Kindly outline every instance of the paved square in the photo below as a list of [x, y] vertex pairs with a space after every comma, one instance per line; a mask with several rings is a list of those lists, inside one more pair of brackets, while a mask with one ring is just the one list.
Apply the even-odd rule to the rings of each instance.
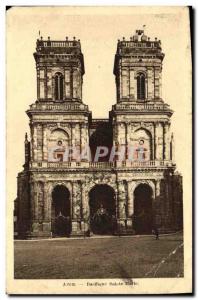
[[100, 238], [72, 239], [64, 239], [24, 241], [15, 241], [15, 279], [71, 279], [84, 278], [88, 279], [95, 278], [142, 278], [165, 277], [183, 277], [183, 241], [182, 234], [162, 235], [159, 240], [155, 240], [153, 236], [108, 237]]

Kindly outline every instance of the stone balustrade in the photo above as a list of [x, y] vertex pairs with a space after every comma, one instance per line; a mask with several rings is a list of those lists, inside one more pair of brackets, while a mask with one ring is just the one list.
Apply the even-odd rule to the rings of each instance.
[[153, 168], [158, 167], [156, 168], [163, 167], [165, 168], [170, 167], [174, 167], [175, 165], [172, 161], [168, 160], [151, 160], [149, 161], [125, 161], [105, 162], [78, 162], [74, 161], [62, 162], [48, 162], [44, 161], [38, 162], [32, 162], [30, 165], [31, 168], [66, 168], [70, 169], [77, 168], [100, 169], [116, 168]]
[[53, 104], [38, 103], [30, 105], [30, 110], [36, 110], [41, 111], [39, 110], [50, 111], [65, 111], [65, 110], [70, 112], [73, 111], [77, 111], [75, 110], [82, 111], [87, 111], [88, 109], [88, 105], [80, 104], [69, 104], [65, 103]]
[[115, 163], [113, 162], [89, 162], [89, 167], [93, 168], [97, 168], [101, 169], [102, 167], [102, 169], [105, 168], [111, 168], [115, 166]]
[[45, 40], [37, 40], [37, 50], [41, 50], [39, 49], [43, 47], [52, 48], [60, 48], [75, 47], [79, 47], [80, 49], [80, 41], [75, 40], [69, 41], [70, 40], [62, 41]]
[[113, 109], [120, 110], [140, 111], [151, 111], [155, 110], [160, 111], [170, 111], [169, 105], [162, 103], [138, 103], [136, 104], [119, 104], [113, 105]]
[[135, 49], [140, 48], [157, 48], [161, 49], [161, 43], [158, 41], [147, 41], [143, 42], [143, 41], [136, 42], [132, 41], [119, 41], [118, 43], [118, 47], [122, 47], [135, 48]]

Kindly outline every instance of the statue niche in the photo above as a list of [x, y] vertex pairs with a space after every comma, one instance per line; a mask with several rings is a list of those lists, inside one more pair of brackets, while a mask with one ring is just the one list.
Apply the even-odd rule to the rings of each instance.
[[59, 162], [68, 161], [69, 159], [69, 136], [64, 130], [60, 129], [57, 129], [52, 132], [48, 141], [48, 161], [53, 162]]

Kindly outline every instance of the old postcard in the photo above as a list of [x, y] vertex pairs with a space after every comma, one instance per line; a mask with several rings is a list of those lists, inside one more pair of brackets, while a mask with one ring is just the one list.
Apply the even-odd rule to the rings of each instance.
[[189, 7], [13, 7], [7, 10], [7, 211], [7, 294], [168, 294], [192, 292], [192, 100], [191, 79], [192, 75], [191, 54], [190, 14]]

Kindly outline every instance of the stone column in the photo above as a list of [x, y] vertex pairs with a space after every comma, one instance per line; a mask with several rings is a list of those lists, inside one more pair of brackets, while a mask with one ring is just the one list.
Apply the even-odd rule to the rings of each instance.
[[[117, 146], [119, 141], [118, 142], [119, 136], [119, 123], [115, 122], [117, 123], [114, 123], [114, 135], [113, 140], [114, 146]], [[115, 148], [116, 150], [116, 147]]]
[[[84, 152], [82, 153], [86, 154], [85, 151], [85, 150], [87, 151], [89, 150], [88, 145], [89, 147], [88, 142], [88, 124], [84, 123], [82, 125], [81, 123], [80, 135], [81, 145], [80, 149], [81, 147], [81, 153]], [[84, 160], [88, 160], [86, 159], [81, 159]], [[84, 155], [87, 157], [89, 156]]]
[[81, 187], [81, 183], [78, 181], [74, 181], [72, 185], [72, 235], [77, 235], [82, 234], [81, 213], [81, 193], [82, 195]]
[[122, 97], [122, 69], [120, 64], [119, 69], [119, 76], [118, 74], [119, 78], [119, 92], [118, 90], [119, 98], [119, 103]]
[[47, 71], [47, 97], [48, 99], [52, 99], [53, 98], [52, 91], [52, 74], [51, 69], [48, 68]]
[[75, 98], [76, 100], [77, 96], [77, 77], [78, 79], [77, 72], [78, 72], [76, 67], [74, 67], [73, 70], [73, 98]]
[[35, 124], [33, 124], [32, 127], [32, 148], [33, 154], [32, 152], [33, 161], [37, 161], [37, 129]]
[[147, 89], [148, 93], [147, 95], [147, 99], [150, 100], [153, 98], [154, 89], [153, 78], [153, 70], [152, 68], [148, 68], [147, 73]]
[[46, 183], [44, 183], [44, 192], [43, 190], [44, 196], [43, 194], [44, 200], [44, 212], [43, 229], [43, 233], [44, 231], [46, 236], [51, 236], [51, 195], [49, 195], [49, 185], [46, 181]]
[[73, 97], [73, 69], [71, 66], [70, 75], [70, 96], [72, 100]]
[[65, 68], [65, 83], [64, 81], [65, 88], [65, 92], [64, 96], [67, 100], [69, 98], [70, 100], [71, 96], [70, 93], [71, 89], [70, 78], [71, 80], [70, 70], [69, 68]]
[[163, 130], [162, 126], [160, 122], [156, 123], [156, 143], [157, 141], [156, 146], [157, 146], [156, 149], [156, 159], [158, 160], [162, 160], [163, 158]]
[[153, 126], [154, 130], [153, 129], [154, 133], [154, 140], [153, 155], [153, 159], [156, 160], [156, 153], [157, 145], [156, 130], [156, 125], [154, 122]]
[[134, 196], [132, 192], [131, 191], [131, 183], [133, 182], [128, 182], [127, 186], [128, 190], [128, 200], [127, 207], [128, 217], [131, 218], [132, 218], [133, 212], [134, 214]]
[[44, 98], [47, 99], [47, 67], [45, 67], [44, 70]]
[[129, 153], [127, 153], [128, 139], [128, 124], [126, 123], [124, 123], [125, 129], [125, 161], [127, 158], [127, 154]]
[[31, 182], [30, 189], [31, 201], [30, 199], [31, 207], [31, 232], [31, 236], [38, 236], [39, 229], [38, 218], [38, 183], [36, 182]]
[[127, 182], [127, 197], [128, 195], [127, 200], [128, 200], [127, 203], [127, 229], [128, 233], [133, 233], [133, 220], [134, 208], [134, 204], [133, 193], [131, 191], [131, 186], [132, 182], [128, 181], [130, 182]]
[[164, 140], [163, 138], [164, 142], [164, 160], [169, 160], [170, 158], [170, 145], [169, 130], [169, 125], [170, 124], [166, 123], [164, 125]]
[[44, 66], [41, 70], [40, 68], [40, 78], [39, 83], [40, 81], [40, 99], [42, 99], [42, 101], [45, 97], [45, 71]]
[[35, 207], [34, 205], [35, 208], [34, 213], [35, 213], [34, 217], [35, 215], [35, 220], [38, 221], [38, 182], [35, 182], [34, 187], [34, 203]]
[[174, 136], [172, 132], [171, 137], [171, 156], [170, 158], [174, 163], [175, 159], [175, 149], [174, 140]]
[[46, 222], [50, 222], [51, 220], [51, 214], [52, 198], [52, 194], [49, 190], [49, 184], [47, 181], [44, 185], [44, 197], [45, 201], [44, 199], [45, 207], [44, 205], [45, 209], [45, 216], [44, 218]]
[[46, 125], [43, 125], [43, 160], [46, 161], [48, 160], [48, 154], [47, 150], [48, 152], [47, 145], [47, 129]]
[[30, 184], [30, 209], [31, 223], [34, 223], [35, 217], [35, 190], [34, 192], [35, 188], [35, 184], [36, 183], [32, 182]]
[[77, 97], [80, 101], [81, 99], [81, 73], [79, 68], [77, 68]]
[[130, 69], [130, 97], [133, 101], [135, 98], [135, 87], [136, 83], [134, 77], [134, 69]]
[[130, 156], [130, 151], [129, 147], [131, 146], [130, 143], [130, 139], [131, 125], [130, 123], [125, 124], [127, 125], [126, 130], [127, 133], [126, 134], [127, 146], [126, 144], [127, 148], [127, 160], [129, 158], [130, 159], [132, 158], [128, 156]]
[[135, 75], [135, 71], [134, 74], [134, 97], [136, 101], [137, 99], [137, 76]]
[[81, 102], [82, 102], [82, 91], [83, 79], [83, 75], [82, 77], [81, 73], [79, 69], [79, 94]]
[[37, 70], [37, 99], [40, 99], [40, 71], [38, 67]]
[[129, 98], [129, 68], [125, 67], [123, 67], [122, 70], [122, 74], [121, 78], [122, 84], [121, 82], [122, 88], [122, 98]]
[[76, 181], [74, 181], [72, 187], [72, 219], [80, 219], [81, 215], [81, 187], [80, 182]]
[[30, 125], [30, 161], [32, 162], [34, 158], [33, 147], [33, 126], [31, 122]]
[[155, 67], [155, 71], [154, 84], [154, 90], [155, 88], [154, 92], [154, 96], [156, 99], [160, 98], [160, 94], [159, 87], [160, 83], [159, 82], [160, 76], [159, 78], [160, 74], [160, 69], [157, 67]]
[[[43, 183], [39, 182], [37, 184], [37, 197], [38, 213], [38, 219], [39, 225], [43, 225], [42, 224], [44, 220], [44, 199], [45, 201], [44, 196], [44, 187]], [[42, 226], [38, 226], [40, 227], [40, 230], [42, 230]]]
[[155, 196], [157, 200], [160, 195], [160, 180], [158, 180], [156, 181], [156, 185]]
[[118, 233], [120, 234], [126, 231], [127, 226], [126, 221], [127, 223], [126, 209], [127, 204], [126, 201], [127, 197], [125, 187], [125, 183], [122, 181], [118, 181]]
[[43, 126], [40, 122], [40, 124], [37, 124], [37, 161], [40, 161], [41, 162], [43, 158]]
[[155, 137], [154, 132], [153, 130], [151, 141], [151, 147], [150, 151], [151, 151], [150, 155], [149, 160], [154, 160], [155, 158]]
[[161, 180], [156, 180], [155, 185], [155, 196], [153, 196], [153, 220], [154, 224], [158, 227], [161, 227], [161, 213], [163, 209], [162, 205], [161, 196]]
[[82, 220], [83, 218], [82, 224], [82, 228], [83, 232], [86, 232], [90, 226], [90, 211], [89, 204], [88, 193], [86, 187], [86, 183], [83, 183], [81, 189], [82, 208]]
[[75, 130], [76, 124], [71, 123], [71, 133], [70, 148], [71, 146], [70, 153], [70, 159], [71, 161], [74, 160], [73, 154], [73, 150], [75, 146]]
[[159, 73], [159, 98], [162, 99], [162, 71], [160, 68]]

